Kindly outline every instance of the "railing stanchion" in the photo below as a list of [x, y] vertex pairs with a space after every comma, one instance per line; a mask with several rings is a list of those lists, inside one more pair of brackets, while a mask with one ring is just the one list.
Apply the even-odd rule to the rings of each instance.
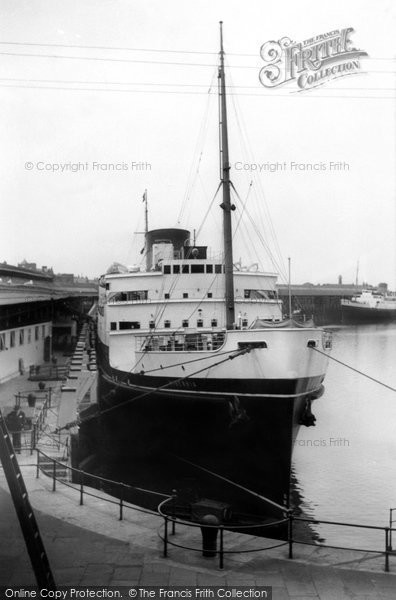
[[390, 548], [389, 543], [389, 527], [386, 527], [385, 530], [385, 572], [389, 572], [389, 552]]
[[39, 478], [39, 450], [37, 450], [37, 461], [36, 474], [36, 478]]
[[223, 525], [220, 525], [219, 530], [220, 528], [220, 539], [219, 558], [219, 565], [220, 569], [224, 569], [224, 529]]
[[80, 471], [80, 505], [83, 505], [83, 471]]
[[176, 514], [176, 502], [177, 492], [174, 488], [172, 491], [172, 529], [171, 534], [174, 535], [175, 535]]
[[166, 515], [164, 518], [164, 546], [163, 555], [166, 559], [167, 555], [168, 537], [168, 518]]
[[288, 530], [289, 554], [288, 558], [293, 560], [293, 515], [290, 511], [289, 513]]
[[124, 486], [125, 485], [121, 484], [120, 502], [119, 509], [120, 507], [119, 519], [120, 521], [123, 520], [123, 504], [124, 490]]
[[56, 463], [54, 459], [53, 461], [53, 473], [52, 471], [53, 479], [53, 487], [52, 491], [55, 492], [56, 490]]

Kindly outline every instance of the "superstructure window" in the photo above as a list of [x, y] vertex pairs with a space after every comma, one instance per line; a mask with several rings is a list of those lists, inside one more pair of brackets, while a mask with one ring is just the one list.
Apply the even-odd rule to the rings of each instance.
[[197, 322], [197, 327], [203, 327], [203, 321], [202, 319], [198, 319]]
[[171, 266], [169, 265], [164, 265], [164, 271], [163, 269], [164, 274], [170, 274], [171, 272]]
[[105, 289], [108, 290], [110, 290], [110, 283], [106, 283], [105, 285]]
[[111, 322], [110, 325], [110, 330], [115, 331], [113, 330], [117, 330], [117, 323], [115, 322]]
[[182, 327], [184, 328], [188, 328], [189, 326], [189, 321], [188, 319], [184, 319], [183, 321], [182, 319]]
[[15, 347], [15, 331], [11, 331], [10, 334], [10, 347]]
[[38, 341], [39, 337], [39, 327], [37, 326], [35, 326], [35, 341]]
[[155, 328], [155, 324], [154, 320], [150, 320], [149, 323], [149, 327], [150, 329], [154, 329]]
[[6, 333], [2, 333], [1, 335], [0, 333], [0, 351], [2, 351], [6, 349], [5, 334]]
[[215, 273], [217, 274], [222, 273], [222, 265], [220, 264], [216, 264], [215, 267]]
[[120, 292], [116, 292], [110, 295], [109, 302], [112, 302], [143, 301], [148, 299], [148, 290], [133, 290], [135, 291]]
[[247, 328], [248, 326], [248, 319], [244, 318], [242, 320], [242, 328]]
[[207, 294], [207, 298], [212, 298], [213, 296], [212, 292], [208, 292]]
[[211, 327], [217, 327], [218, 323], [217, 319], [212, 319], [211, 322]]
[[183, 293], [183, 297], [184, 299], [188, 298], [188, 293]]
[[211, 264], [207, 264], [206, 267], [206, 273], [213, 273], [213, 265]]
[[140, 322], [121, 321], [120, 323], [119, 321], [119, 329], [122, 330], [140, 329]]
[[199, 273], [204, 273], [205, 265], [203, 264], [191, 264], [191, 272], [192, 274]]
[[188, 274], [189, 272], [189, 264], [183, 264], [182, 267], [182, 273], [184, 274]]
[[166, 328], [170, 328], [171, 326], [171, 321], [169, 320], [165, 320], [164, 323], [164, 327]]
[[24, 331], [22, 328], [19, 332], [19, 345], [23, 345], [24, 343]]
[[173, 266], [173, 273], [175, 274], [179, 274], [180, 272], [180, 265], [178, 264], [174, 265]]
[[169, 293], [165, 293], [164, 296], [165, 299], [169, 299], [170, 298], [170, 294]]
[[245, 289], [244, 292], [244, 298], [247, 299], [259, 300], [268, 299], [276, 299], [276, 292], [273, 290], [265, 290], [249, 289]]
[[29, 327], [28, 332], [27, 343], [30, 344], [31, 342], [31, 330]]

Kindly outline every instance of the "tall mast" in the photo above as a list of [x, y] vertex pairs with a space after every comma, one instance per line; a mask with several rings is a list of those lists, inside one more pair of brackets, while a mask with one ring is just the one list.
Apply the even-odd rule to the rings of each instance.
[[150, 265], [148, 263], [149, 259], [148, 248], [148, 239], [147, 241], [148, 233], [148, 206], [147, 189], [145, 189], [143, 196], [143, 201], [145, 205], [145, 226], [144, 233], [145, 239], [146, 261], [146, 269], [148, 270], [150, 269]]
[[224, 56], [222, 26], [222, 21], [220, 21], [220, 54], [219, 81], [220, 119], [219, 123], [220, 127], [220, 145], [221, 177], [222, 181], [223, 199], [221, 206], [223, 210], [224, 261], [225, 265], [225, 295], [226, 317], [226, 326], [227, 330], [233, 329], [235, 321], [234, 288], [233, 275], [232, 223], [231, 218], [231, 211], [236, 208], [231, 204], [230, 185], [230, 169], [228, 145], [227, 117], [226, 96], [226, 90], [224, 64]]

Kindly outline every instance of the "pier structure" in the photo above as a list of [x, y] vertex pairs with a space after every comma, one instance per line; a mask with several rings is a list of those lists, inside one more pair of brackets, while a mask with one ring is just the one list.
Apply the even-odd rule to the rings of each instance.
[[[338, 324], [342, 322], [341, 307], [341, 299], [345, 298], [349, 299], [356, 295], [360, 294], [363, 289], [367, 289], [360, 285], [348, 284], [325, 284], [317, 285], [309, 283], [290, 285], [292, 313], [296, 315], [305, 315], [306, 318], [313, 318], [317, 325]], [[285, 284], [278, 284], [277, 288], [280, 299], [283, 301], [283, 312], [288, 314], [289, 300], [289, 286]]]
[[57, 366], [54, 357], [55, 350], [70, 350], [75, 342], [80, 323], [97, 297], [97, 284], [84, 281], [75, 281], [73, 275], [56, 277], [51, 271], [4, 264], [0, 265], [0, 383], [31, 370], [42, 364]]

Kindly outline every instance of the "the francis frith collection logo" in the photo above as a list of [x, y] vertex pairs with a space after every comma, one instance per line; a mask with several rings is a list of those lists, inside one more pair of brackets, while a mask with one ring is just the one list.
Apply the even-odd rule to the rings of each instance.
[[360, 58], [367, 56], [367, 53], [354, 47], [351, 40], [351, 35], [355, 30], [351, 27], [343, 29], [339, 29], [313, 37], [301, 42], [294, 42], [289, 37], [284, 37], [278, 41], [269, 41], [263, 44], [260, 50], [260, 55], [266, 64], [260, 71], [259, 77], [262, 85], [269, 88], [273, 88], [291, 82], [296, 82], [298, 91], [310, 89], [336, 78], [358, 73], [361, 67]]

